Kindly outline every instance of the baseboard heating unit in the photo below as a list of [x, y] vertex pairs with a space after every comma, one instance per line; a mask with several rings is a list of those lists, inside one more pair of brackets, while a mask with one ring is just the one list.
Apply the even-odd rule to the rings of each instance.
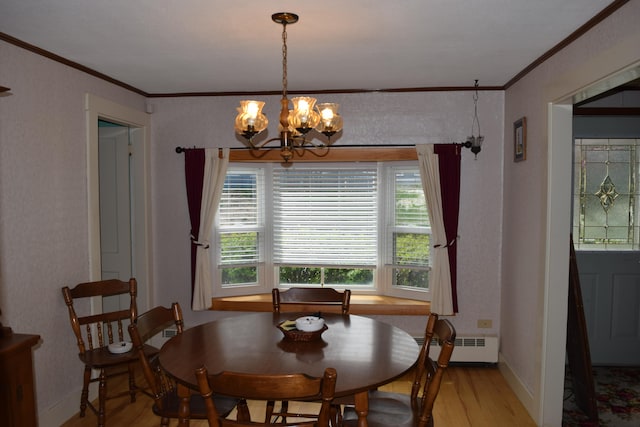
[[177, 335], [177, 329], [166, 329], [162, 331], [162, 337], [167, 339]]
[[[454, 349], [451, 360], [452, 363], [498, 363], [498, 336], [467, 336], [465, 337], [456, 337]], [[437, 339], [433, 339], [431, 343], [431, 355], [438, 354], [440, 345]], [[415, 338], [420, 346], [424, 340], [423, 337]]]
[[171, 338], [176, 335], [177, 335], [177, 329], [175, 328], [169, 328], [164, 330], [163, 329], [162, 333], [155, 336], [153, 338], [151, 341], [151, 344], [156, 347], [159, 348], [166, 342]]

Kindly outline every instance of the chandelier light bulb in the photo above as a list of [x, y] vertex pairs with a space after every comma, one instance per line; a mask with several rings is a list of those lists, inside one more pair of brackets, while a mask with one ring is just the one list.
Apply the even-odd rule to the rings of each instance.
[[298, 104], [298, 108], [300, 112], [300, 116], [303, 123], [306, 123], [308, 119], [309, 110], [309, 106], [308, 102], [304, 100], [300, 100]]
[[342, 117], [338, 114], [339, 104], [335, 103], [323, 103], [318, 105], [318, 109], [322, 118], [320, 124], [316, 128], [316, 130], [322, 133], [326, 136], [329, 137], [342, 130], [343, 122]]
[[254, 101], [250, 101], [247, 106], [247, 120], [248, 124], [253, 125], [255, 125], [255, 123], [259, 110], [258, 104]]
[[288, 122], [290, 127], [302, 134], [305, 134], [313, 128], [317, 126], [320, 120], [320, 115], [312, 109], [315, 107], [316, 99], [312, 97], [294, 97], [292, 101], [294, 109], [289, 111]]
[[255, 135], [263, 131], [267, 127], [268, 123], [266, 116], [262, 113], [262, 109], [265, 103], [261, 101], [247, 100], [240, 101], [240, 107], [237, 108], [238, 114], [235, 120], [235, 129], [237, 133], [249, 140]]
[[333, 112], [332, 110], [328, 108], [324, 108], [321, 112], [321, 116], [325, 126], [328, 126], [333, 118]]

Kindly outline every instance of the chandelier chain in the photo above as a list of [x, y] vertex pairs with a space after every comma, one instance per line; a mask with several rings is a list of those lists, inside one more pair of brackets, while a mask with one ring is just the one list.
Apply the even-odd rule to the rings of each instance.
[[283, 97], [287, 97], [287, 88], [288, 84], [287, 73], [287, 43], [286, 45], [287, 39], [286, 24], [287, 23], [283, 22], [282, 41], [283, 42], [282, 49], [282, 64], [283, 70], [282, 79], [283, 93]]

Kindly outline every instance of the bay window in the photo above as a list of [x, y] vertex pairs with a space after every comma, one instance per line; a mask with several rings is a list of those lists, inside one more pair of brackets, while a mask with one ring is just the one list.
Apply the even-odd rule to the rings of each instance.
[[229, 164], [212, 238], [216, 244], [213, 252], [214, 280], [214, 295], [223, 296], [270, 292], [272, 287], [311, 286], [327, 286], [335, 288], [348, 288], [356, 292], [382, 294], [429, 299], [428, 277], [430, 266], [430, 242], [431, 230], [417, 162], [384, 163], [297, 164], [285, 169], [277, 164]]

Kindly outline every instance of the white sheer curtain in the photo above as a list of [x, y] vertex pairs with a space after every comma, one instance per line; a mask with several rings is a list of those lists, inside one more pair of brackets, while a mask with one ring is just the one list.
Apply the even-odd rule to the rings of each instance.
[[442, 211], [442, 203], [438, 157], [434, 152], [434, 145], [416, 145], [423, 189], [426, 197], [432, 234], [432, 267], [429, 277], [429, 285], [431, 293], [431, 312], [443, 315], [454, 315], [450, 269], [446, 235]]
[[229, 148], [217, 149], [205, 149], [205, 164], [204, 171], [199, 233], [197, 242], [198, 244], [196, 257], [195, 278], [192, 303], [192, 309], [196, 311], [210, 309], [212, 297], [211, 261], [209, 240], [215, 216], [221, 196], [229, 160]]

